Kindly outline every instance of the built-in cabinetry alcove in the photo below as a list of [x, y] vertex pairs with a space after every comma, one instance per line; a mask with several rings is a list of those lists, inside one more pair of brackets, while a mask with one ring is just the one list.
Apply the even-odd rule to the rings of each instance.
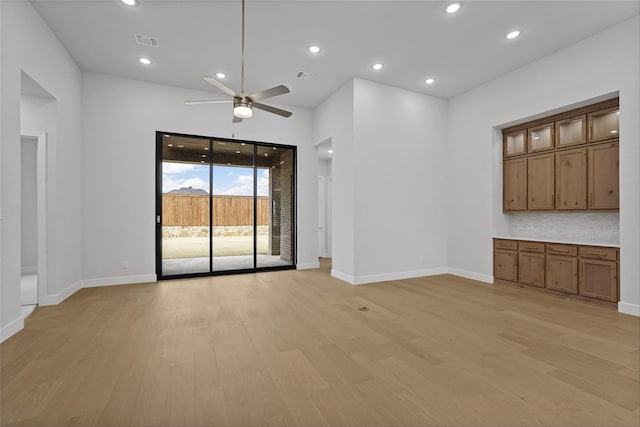
[[584, 107], [503, 129], [503, 211], [512, 213], [523, 212], [615, 212], [619, 210], [619, 99], [615, 98]]

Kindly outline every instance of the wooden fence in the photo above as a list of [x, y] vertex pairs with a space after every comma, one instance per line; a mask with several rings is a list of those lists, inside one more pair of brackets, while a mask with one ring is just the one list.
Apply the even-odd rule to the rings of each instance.
[[[200, 226], [209, 224], [209, 195], [175, 194], [162, 194], [162, 200], [163, 226]], [[253, 224], [253, 196], [223, 196], [213, 195], [213, 226], [236, 226]], [[257, 197], [257, 225], [268, 225], [269, 209], [269, 197]]]

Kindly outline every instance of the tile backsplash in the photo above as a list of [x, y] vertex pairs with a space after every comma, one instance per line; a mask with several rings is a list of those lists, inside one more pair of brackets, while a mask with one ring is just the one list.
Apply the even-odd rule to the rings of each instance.
[[609, 244], [619, 245], [620, 240], [619, 213], [569, 213], [533, 214], [505, 214], [506, 222], [510, 236], [517, 238], [529, 238], [539, 240], [552, 240], [573, 241], [605, 245]]

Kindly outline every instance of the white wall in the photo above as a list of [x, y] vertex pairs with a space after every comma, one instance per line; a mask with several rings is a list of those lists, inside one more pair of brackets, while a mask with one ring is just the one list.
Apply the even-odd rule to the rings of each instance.
[[446, 155], [446, 101], [425, 95], [356, 78], [342, 87], [314, 111], [314, 142], [319, 143], [331, 138], [333, 151], [332, 164], [333, 194], [333, 275], [350, 283], [358, 284], [446, 272], [447, 260], [446, 199], [446, 188], [443, 184], [445, 166], [441, 159]]
[[355, 162], [354, 137], [354, 81], [349, 81], [339, 89], [314, 110], [313, 123], [313, 142], [318, 144], [331, 138], [333, 152], [332, 165], [333, 194], [332, 217], [332, 275], [352, 283], [355, 276], [354, 264], [355, 212], [354, 195], [355, 195], [353, 166]]
[[[414, 277], [446, 272], [447, 264], [447, 215], [446, 210], [447, 190], [445, 180], [447, 165], [441, 160], [446, 157], [446, 144], [447, 102], [441, 99], [357, 78], [354, 83], [354, 162], [348, 167], [355, 170], [355, 260], [356, 282], [361, 283], [407, 277]], [[333, 169], [337, 176], [337, 161]]]
[[21, 179], [20, 183], [21, 191], [21, 274], [27, 274], [37, 272], [37, 205], [37, 140], [30, 138], [21, 138]]
[[297, 255], [299, 268], [317, 267], [317, 236], [316, 209], [317, 156], [311, 141], [311, 111], [293, 107], [293, 115], [288, 120], [258, 110], [252, 119], [239, 124], [231, 124], [232, 114], [230, 105], [208, 105], [186, 106], [184, 100], [208, 98], [215, 94], [92, 73], [83, 73], [83, 105], [84, 109], [83, 132], [85, 143], [83, 181], [83, 274], [86, 286], [155, 280], [155, 175], [156, 131], [164, 131], [200, 135], [242, 139], [294, 145], [298, 147], [297, 156], [298, 175], [297, 180]]
[[80, 130], [81, 115], [80, 92], [80, 71], [68, 54], [29, 2], [2, 2], [1, 25], [1, 56], [2, 78], [1, 117], [2, 126], [1, 133], [2, 236], [1, 247], [2, 265], [0, 290], [2, 299], [0, 320], [3, 339], [21, 329], [23, 323], [20, 313], [20, 192], [16, 183], [20, 182], [20, 144], [20, 105], [21, 71], [25, 72], [57, 100], [57, 143], [48, 146], [48, 156], [52, 166], [48, 174], [49, 182], [48, 198], [50, 202], [48, 223], [50, 234], [52, 266], [49, 270], [48, 293], [57, 297], [77, 286], [81, 277], [80, 253], [81, 249], [80, 230], [78, 226], [82, 209], [81, 194], [81, 174], [82, 148]]
[[499, 204], [500, 144], [500, 136], [494, 127], [550, 112], [588, 100], [619, 91], [621, 112], [620, 145], [620, 234], [621, 256], [621, 298], [619, 310], [640, 315], [640, 240], [638, 232], [640, 221], [640, 171], [639, 88], [640, 56], [638, 49], [639, 21], [636, 17], [457, 97], [450, 101], [448, 150], [449, 214], [449, 266], [461, 274], [490, 281], [492, 277], [492, 234], [504, 230], [505, 220]]

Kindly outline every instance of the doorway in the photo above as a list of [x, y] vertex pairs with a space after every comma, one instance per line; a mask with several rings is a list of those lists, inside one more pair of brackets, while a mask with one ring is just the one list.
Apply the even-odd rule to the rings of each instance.
[[161, 132], [156, 135], [157, 144], [156, 235], [156, 266], [158, 278], [191, 277], [275, 269], [295, 269], [295, 170], [296, 148], [290, 146]]
[[37, 213], [38, 209], [37, 196], [37, 138], [21, 136], [21, 187], [21, 228], [20, 232], [21, 240], [21, 304], [24, 311], [31, 312], [38, 303], [38, 232]]
[[332, 166], [333, 152], [331, 138], [316, 146], [318, 157], [318, 257], [324, 259], [330, 259], [332, 256], [332, 198]]

